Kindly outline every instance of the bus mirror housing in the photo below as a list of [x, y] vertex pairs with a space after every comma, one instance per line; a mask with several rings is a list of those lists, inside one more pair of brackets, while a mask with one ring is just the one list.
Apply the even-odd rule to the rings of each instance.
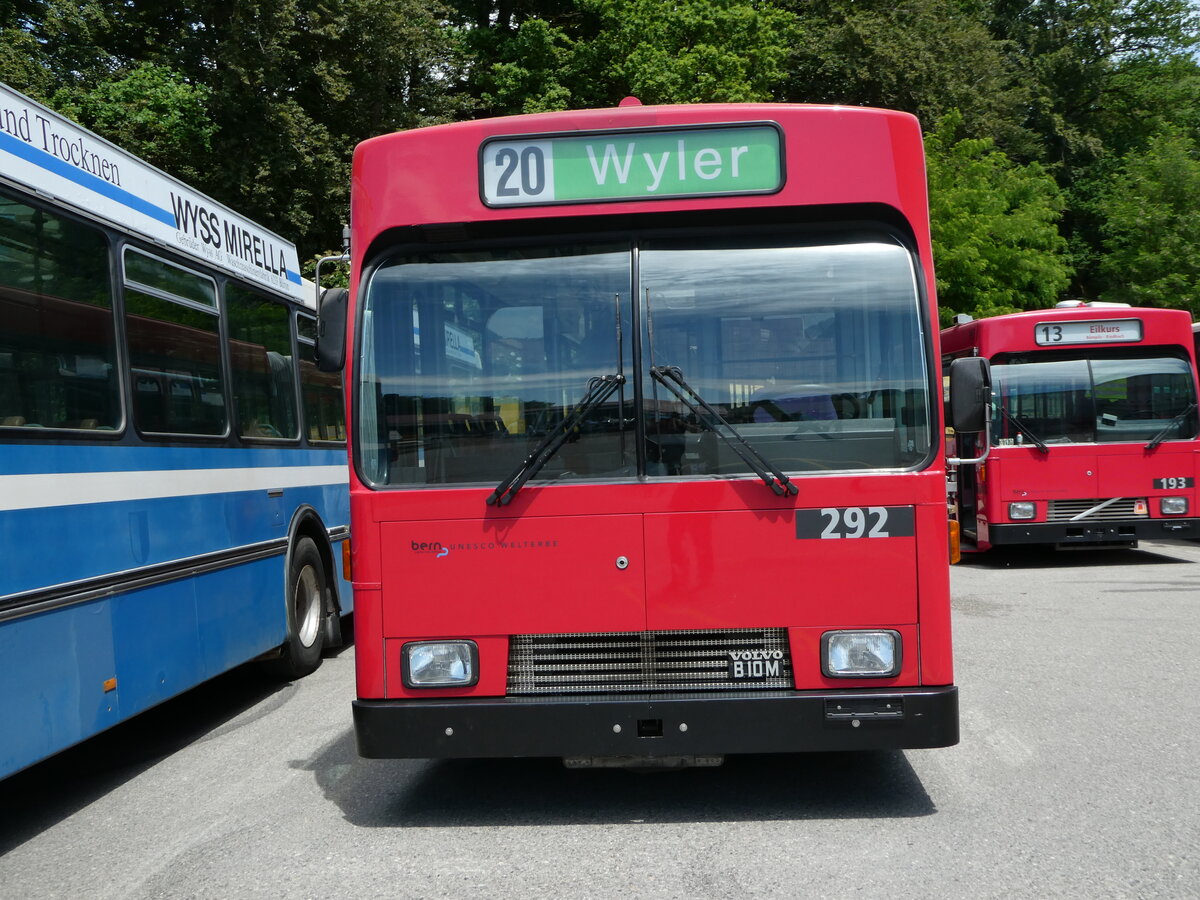
[[991, 382], [990, 369], [987, 359], [979, 357], [953, 359], [950, 369], [950, 397], [951, 423], [957, 434], [983, 432], [987, 424]]
[[323, 293], [319, 302], [315, 356], [318, 369], [325, 372], [339, 372], [344, 368], [346, 343], [346, 320], [349, 296], [349, 291], [344, 288], [330, 288]]
[[983, 434], [979, 456], [971, 459], [950, 458], [947, 463], [953, 465], [968, 465], [983, 462], [988, 456], [990, 449], [990, 418], [991, 384], [990, 365], [986, 359], [979, 357], [953, 359], [950, 366], [950, 423], [957, 434]]

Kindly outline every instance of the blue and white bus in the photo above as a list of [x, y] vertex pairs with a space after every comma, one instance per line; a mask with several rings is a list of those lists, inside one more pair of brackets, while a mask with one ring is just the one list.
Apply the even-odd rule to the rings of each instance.
[[240, 664], [256, 659], [285, 678], [301, 677], [319, 666], [323, 648], [341, 641], [340, 618], [351, 610], [351, 593], [342, 580], [349, 519], [342, 384], [311, 363], [316, 322], [293, 245], [6, 86], [0, 84], [0, 723], [0, 778], [11, 774]]

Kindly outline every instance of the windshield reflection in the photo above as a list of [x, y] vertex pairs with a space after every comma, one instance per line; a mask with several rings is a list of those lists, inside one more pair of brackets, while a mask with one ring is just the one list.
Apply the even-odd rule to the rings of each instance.
[[[1037, 354], [997, 359], [993, 369], [994, 392], [999, 403], [1046, 443], [1081, 443], [1145, 442], [1158, 436], [1168, 424], [1166, 439], [1182, 439], [1196, 436], [1195, 394], [1190, 366], [1185, 358], [1155, 354], [1136, 356], [1124, 353], [1100, 358], [1063, 358]], [[1000, 445], [1019, 444], [1029, 440], [1018, 425], [998, 415], [992, 430]]]
[[[359, 390], [358, 460], [366, 481], [378, 485], [495, 484], [516, 469], [566, 421], [589, 378], [626, 372], [630, 381], [581, 415], [536, 474], [536, 481], [672, 477], [722, 477], [752, 474], [746, 460], [717, 439], [689, 408], [649, 377], [650, 366], [679, 366], [694, 389], [772, 464], [789, 473], [902, 468], [920, 464], [931, 452], [928, 375], [911, 253], [889, 237], [867, 232], [815, 243], [790, 234], [640, 242], [638, 284], [634, 284], [633, 248], [627, 243], [570, 242], [520, 248], [404, 254], [388, 259], [370, 276], [364, 307]], [[633, 322], [641, 324], [641, 358], [634, 360]]]

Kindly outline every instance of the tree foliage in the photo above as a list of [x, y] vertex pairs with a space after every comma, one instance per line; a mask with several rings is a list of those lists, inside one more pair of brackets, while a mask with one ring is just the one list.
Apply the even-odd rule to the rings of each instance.
[[789, 101], [853, 104], [901, 109], [914, 114], [929, 127], [953, 109], [961, 116], [967, 133], [995, 138], [1003, 146], [1031, 150], [1036, 145], [1021, 116], [1029, 101], [1029, 88], [1008, 51], [1009, 45], [992, 34], [977, 5], [954, 0], [800, 0], [790, 5], [800, 18], [803, 34], [795, 49], [787, 86]]
[[303, 258], [337, 247], [346, 216], [350, 157], [356, 142], [387, 131], [473, 117], [613, 105], [632, 93], [646, 103], [777, 101], [875, 105], [912, 111], [929, 130], [930, 188], [941, 298], [950, 310], [982, 312], [1046, 304], [1063, 297], [1125, 297], [1200, 310], [1194, 279], [1189, 167], [1200, 137], [1200, 9], [1190, 0], [673, 0], [88, 0], [8, 0], [0, 5], [0, 78], [299, 243]]
[[1059, 186], [1039, 163], [1017, 164], [996, 147], [991, 138], [960, 138], [961, 117], [952, 111], [926, 139], [932, 229], [938, 297], [944, 324], [948, 324], [956, 313], [968, 313], [976, 318], [1050, 305], [1069, 283], [1070, 271], [1065, 259], [1066, 242], [1055, 227], [1064, 206]]
[[206, 173], [196, 169], [196, 163], [210, 156], [216, 127], [208, 115], [207, 105], [211, 98], [211, 91], [206, 85], [190, 83], [178, 73], [154, 63], [143, 62], [97, 83], [89, 89], [73, 86], [59, 88], [49, 101], [57, 111], [102, 133], [119, 136], [117, 143], [134, 154], [155, 160], [156, 164], [188, 182], [200, 182]]
[[579, 0], [555, 16], [498, 11], [485, 27], [476, 22], [466, 30], [466, 42], [475, 51], [489, 53], [467, 72], [467, 88], [479, 102], [479, 108], [491, 115], [616, 105], [624, 96], [635, 95], [645, 104], [708, 102], [743, 102], [782, 99], [780, 91], [792, 45], [798, 33], [797, 19], [784, 9], [750, 0], [681, 0], [666, 7], [658, 0]]
[[1151, 139], [1144, 151], [1131, 153], [1100, 194], [1104, 255], [1100, 266], [1105, 279], [1104, 299], [1151, 306], [1162, 306], [1200, 311], [1200, 145], [1189, 135], [1167, 130]]

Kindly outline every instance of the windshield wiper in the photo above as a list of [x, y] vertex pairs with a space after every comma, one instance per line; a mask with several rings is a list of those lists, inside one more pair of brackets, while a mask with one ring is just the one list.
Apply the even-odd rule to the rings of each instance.
[[1193, 402], [1187, 407], [1173, 418], [1146, 444], [1144, 449], [1148, 451], [1152, 451], [1158, 447], [1166, 438], [1172, 428], [1183, 420], [1188, 415], [1197, 408], [1197, 403]]
[[[679, 368], [675, 366], [651, 366], [650, 371], [651, 376], [674, 394], [696, 417], [698, 421], [728, 444], [733, 450], [776, 495], [796, 495], [799, 491], [788, 477], [774, 466], [758, 451], [727, 421], [712, 407], [685, 381]], [[721, 427], [728, 430], [728, 435]]]
[[538, 472], [571, 436], [586, 414], [603, 402], [626, 381], [623, 374], [593, 376], [588, 382], [585, 395], [559, 426], [551, 430], [512, 473], [500, 482], [486, 500], [488, 505], [507, 505], [524, 484]]
[[999, 407], [1002, 415], [1021, 433], [1028, 437], [1042, 454], [1048, 454], [1049, 450], [1045, 442], [1029, 429], [1028, 425], [1022, 420], [1013, 414], [1002, 404]]

